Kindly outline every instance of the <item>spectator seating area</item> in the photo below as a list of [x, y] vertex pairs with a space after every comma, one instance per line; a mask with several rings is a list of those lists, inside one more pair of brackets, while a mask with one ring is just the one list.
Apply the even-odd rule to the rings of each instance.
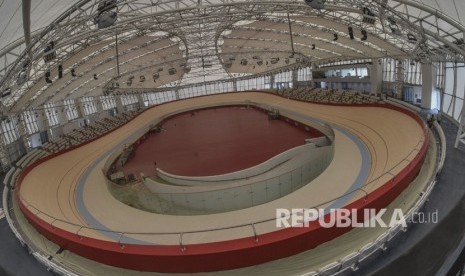
[[124, 124], [137, 115], [140, 111], [132, 111], [130, 112], [126, 112], [114, 117], [107, 117], [99, 121], [96, 121], [82, 128], [76, 129], [69, 133], [58, 137], [55, 139], [48, 142], [37, 148], [33, 149], [16, 161], [7, 172], [3, 180], [3, 185], [13, 188], [14, 184], [22, 169], [26, 168], [27, 166], [40, 159], [47, 156], [70, 148], [100, 136]]
[[379, 97], [362, 93], [358, 91], [344, 90], [325, 89], [319, 88], [311, 88], [305, 87], [303, 88], [292, 88], [283, 90], [273, 91], [283, 97], [292, 99], [318, 103], [341, 104], [370, 104], [382, 102]]
[[71, 132], [63, 135], [43, 145], [41, 149], [49, 153], [55, 153], [73, 146], [76, 146], [82, 143], [95, 138], [104, 134], [111, 130], [124, 124], [136, 115], [138, 114], [138, 112], [134, 112], [129, 112], [123, 113], [118, 116], [112, 117], [107, 117], [99, 121], [94, 122], [81, 128], [75, 129]]

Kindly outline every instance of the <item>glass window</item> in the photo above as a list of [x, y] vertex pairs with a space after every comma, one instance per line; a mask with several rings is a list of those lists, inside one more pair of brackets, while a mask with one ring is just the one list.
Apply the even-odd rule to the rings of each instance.
[[26, 130], [29, 135], [33, 134], [39, 131], [38, 125], [37, 123], [37, 119], [33, 111], [27, 110], [28, 111], [24, 111], [22, 115], [24, 125], [25, 125]]
[[68, 100], [64, 100], [65, 109], [67, 118], [70, 121], [75, 119], [79, 117], [78, 111], [74, 99], [66, 99]]
[[5, 145], [6, 144], [10, 144], [15, 141], [19, 140], [18, 121], [16, 117], [9, 117], [1, 122], [1, 127], [2, 137]]
[[123, 106], [126, 106], [137, 102], [138, 100], [136, 96], [137, 95], [131, 94], [129, 95], [121, 95], [121, 99]]
[[88, 115], [93, 114], [97, 112], [97, 108], [95, 100], [91, 97], [84, 97], [82, 98], [81, 99], [81, 103], [84, 111], [84, 115]]
[[108, 110], [116, 107], [116, 101], [113, 95], [110, 95], [106, 96], [100, 96], [100, 99], [102, 103], [102, 106], [104, 110]]
[[58, 116], [58, 112], [55, 106], [55, 104], [50, 102], [44, 105], [46, 118], [47, 118], [49, 126], [55, 126], [59, 124]]

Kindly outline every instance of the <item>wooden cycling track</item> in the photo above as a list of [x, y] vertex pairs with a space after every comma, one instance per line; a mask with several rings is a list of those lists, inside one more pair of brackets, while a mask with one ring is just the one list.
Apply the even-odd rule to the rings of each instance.
[[[290, 229], [277, 229], [274, 220], [276, 208], [334, 207], [335, 199], [357, 187], [364, 187], [343, 198], [342, 207], [385, 207], [404, 189], [417, 174], [425, 154], [428, 142], [427, 133], [420, 119], [406, 110], [386, 105], [349, 106], [316, 104], [285, 99], [268, 93], [247, 92], [223, 94], [177, 101], [160, 105], [145, 111], [123, 126], [99, 138], [79, 147], [40, 161], [27, 168], [19, 178], [16, 193], [21, 209], [35, 228], [49, 239], [77, 254], [108, 264], [139, 270], [170, 272], [188, 272], [221, 270], [256, 264], [297, 253], [309, 249], [346, 232], [351, 229], [294, 228]], [[291, 194], [266, 204], [227, 213], [195, 216], [170, 216], [145, 212], [128, 206], [116, 200], [108, 191], [102, 169], [108, 154], [125, 143], [130, 136], [142, 135], [158, 118], [184, 110], [201, 108], [209, 106], [238, 104], [252, 102], [267, 106], [273, 106], [295, 115], [297, 120], [320, 120], [333, 126], [335, 133], [335, 151], [333, 161], [325, 171], [310, 184]], [[354, 186], [365, 168], [365, 174], [359, 186]], [[281, 253], [265, 254], [278, 247]], [[207, 255], [212, 261], [204, 262]], [[307, 237], [313, 231], [312, 240]], [[367, 160], [363, 150], [369, 155]], [[207, 229], [224, 229], [214, 231]]]

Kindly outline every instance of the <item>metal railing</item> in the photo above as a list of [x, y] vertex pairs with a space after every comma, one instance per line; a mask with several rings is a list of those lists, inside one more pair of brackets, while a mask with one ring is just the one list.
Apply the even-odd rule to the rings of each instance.
[[[155, 184], [152, 193], [141, 192], [137, 192], [137, 196], [147, 198], [156, 213], [178, 215], [201, 214], [209, 214], [237, 210], [264, 204], [282, 197], [296, 191], [309, 183], [324, 171], [331, 162], [334, 151], [332, 146], [332, 149], [319, 148], [321, 159], [313, 159], [302, 164], [298, 167], [287, 170], [280, 175], [263, 179], [258, 179], [251, 183], [247, 181], [243, 184], [231, 186], [232, 185], [224, 185], [220, 188], [211, 187], [209, 191], [187, 192], [181, 190], [170, 192], [156, 192], [157, 183], [147, 179], [143, 181], [146, 186], [150, 188], [150, 183]], [[119, 187], [109, 181], [109, 185], [113, 187]], [[254, 180], [253, 176], [250, 180]]]
[[[238, 225], [222, 227], [206, 228], [201, 230], [170, 232], [134, 232], [122, 231], [91, 227], [86, 225], [73, 223], [56, 217], [47, 213], [43, 212], [29, 202], [19, 194], [20, 200], [25, 203], [24, 206], [28, 209], [33, 209], [35, 217], [41, 216], [44, 221], [46, 216], [48, 222], [52, 226], [58, 222], [69, 227], [66, 228], [75, 228], [74, 233], [78, 236], [80, 236], [78, 232], [84, 229], [99, 232], [102, 234], [109, 233], [113, 233], [113, 236], [120, 236], [120, 243], [124, 237], [130, 237], [131, 235], [144, 236], [170, 236], [175, 235], [182, 241], [181, 235], [192, 234], [202, 234], [210, 232], [241, 228], [247, 227], [253, 230], [253, 225], [263, 224], [272, 222], [276, 220], [276, 217], [273, 217]], [[417, 151], [419, 152], [424, 142], [423, 138], [422, 140], [418, 142], [416, 147], [407, 154], [406, 154], [404, 158], [386, 172], [360, 187], [340, 195], [336, 197], [316, 204], [312, 206], [308, 206], [308, 209], [318, 209], [333, 203], [339, 199], [349, 196], [356, 197], [358, 193], [360, 198], [364, 198], [365, 201], [369, 200], [369, 186], [379, 184], [380, 179], [387, 176], [391, 179], [388, 181], [395, 181], [394, 173], [392, 172], [397, 171], [398, 166], [405, 162], [410, 162], [405, 168], [410, 169], [412, 165], [410, 158], [411, 154]], [[291, 219], [295, 215], [301, 216], [300, 214], [291, 212], [288, 218]], [[184, 243], [182, 247], [187, 247]]]

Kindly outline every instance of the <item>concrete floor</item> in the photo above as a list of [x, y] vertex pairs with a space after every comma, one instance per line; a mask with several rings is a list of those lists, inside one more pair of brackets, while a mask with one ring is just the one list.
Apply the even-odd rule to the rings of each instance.
[[462, 239], [465, 231], [465, 150], [453, 148], [458, 128], [448, 120], [443, 120], [441, 124], [446, 136], [447, 148], [447, 157], [441, 174], [438, 178], [438, 182], [422, 212], [429, 213], [439, 210], [439, 224], [416, 224], [396, 240], [396, 246], [391, 246], [368, 265], [362, 265], [355, 275], [377, 275], [382, 276], [401, 275], [436, 275], [449, 255], [453, 252]]
[[[6, 218], [2, 218], [0, 221], [0, 276], [15, 276], [46, 276], [55, 275], [51, 272], [46, 270], [46, 268], [39, 263], [33, 256], [29, 254], [26, 248], [22, 247], [20, 243], [11, 231], [8, 225]], [[3, 191], [4, 184], [0, 183], [0, 191]], [[3, 206], [2, 198], [0, 195], [0, 206]], [[3, 176], [0, 180], [3, 182]]]

